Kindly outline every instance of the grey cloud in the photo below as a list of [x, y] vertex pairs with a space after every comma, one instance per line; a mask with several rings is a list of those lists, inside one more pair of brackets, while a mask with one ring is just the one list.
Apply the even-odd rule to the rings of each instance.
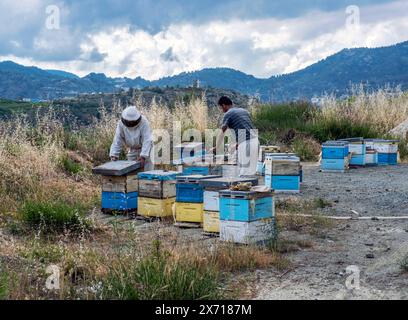
[[[144, 30], [154, 35], [171, 24], [186, 22], [198, 24], [213, 20], [248, 19], [273, 17], [284, 18], [301, 16], [312, 10], [332, 11], [351, 5], [368, 5], [388, 2], [392, 0], [339, 0], [335, 1], [319, 0], [280, 0], [276, 1], [266, 0], [202, 0], [198, 1], [180, 0], [41, 0], [39, 6], [27, 12], [23, 10], [11, 11], [6, 7], [5, 2], [0, 3], [0, 20], [2, 24], [0, 31], [0, 55], [14, 55], [18, 57], [28, 57], [36, 61], [63, 61], [82, 60], [91, 63], [104, 61], [105, 55], [95, 50], [83, 57], [80, 45], [88, 41], [88, 34], [105, 31], [112, 27], [129, 25], [131, 30]], [[61, 10], [61, 30], [52, 32], [44, 29], [46, 15], [45, 8], [51, 4], [56, 4]], [[255, 64], [254, 53], [244, 43], [231, 48], [231, 59], [235, 64]], [[175, 61], [179, 59], [171, 47], [160, 55], [164, 61]], [[132, 59], [131, 55], [122, 62], [119, 69], [126, 70]], [[308, 30], [308, 35], [312, 38], [315, 30]], [[19, 7], [15, 1], [14, 8]], [[40, 42], [45, 46], [37, 46]]]
[[160, 56], [163, 61], [172, 62], [179, 62], [179, 58], [173, 53], [173, 49], [174, 48], [170, 47], [164, 52], [160, 55]]
[[87, 61], [90, 62], [100, 62], [104, 60], [106, 58], [107, 54], [100, 53], [95, 47], [91, 52], [87, 58]]

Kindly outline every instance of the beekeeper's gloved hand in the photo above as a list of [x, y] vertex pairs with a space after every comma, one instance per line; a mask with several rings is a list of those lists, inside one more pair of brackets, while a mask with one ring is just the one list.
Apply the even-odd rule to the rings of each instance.
[[144, 168], [146, 160], [144, 157], [139, 157], [138, 160], [140, 163], [141, 168]]

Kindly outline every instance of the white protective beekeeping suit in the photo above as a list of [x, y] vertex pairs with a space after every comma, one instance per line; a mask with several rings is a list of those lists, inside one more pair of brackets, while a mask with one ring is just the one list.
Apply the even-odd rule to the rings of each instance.
[[126, 147], [129, 149], [127, 155], [127, 160], [135, 161], [141, 157], [146, 158], [144, 169], [146, 171], [153, 170], [153, 164], [151, 158], [153, 143], [152, 132], [147, 119], [139, 113], [136, 107], [130, 106], [123, 111], [122, 118], [128, 121], [136, 121], [140, 119], [140, 122], [134, 127], [127, 127], [122, 120], [119, 121], [116, 130], [114, 139], [110, 151], [110, 157], [114, 157], [118, 158], [123, 148]]

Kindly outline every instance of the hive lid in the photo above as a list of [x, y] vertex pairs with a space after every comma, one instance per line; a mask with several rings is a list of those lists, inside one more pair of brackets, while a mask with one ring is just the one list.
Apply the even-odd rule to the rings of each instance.
[[345, 141], [351, 143], [364, 143], [364, 138], [362, 137], [356, 137], [352, 138], [349, 138], [336, 140], [339, 141]]
[[218, 175], [180, 175], [178, 176], [177, 177], [177, 181], [181, 181], [179, 182], [186, 181], [184, 182], [192, 181], [196, 181], [205, 179], [218, 178], [222, 176]]
[[265, 155], [268, 156], [272, 157], [279, 156], [297, 156], [296, 153], [280, 153], [266, 152]]
[[348, 141], [327, 141], [323, 143], [323, 146], [346, 146], [348, 145]]
[[241, 183], [250, 182], [254, 186], [258, 185], [258, 178], [254, 176], [254, 177], [237, 178], [233, 177], [223, 177], [207, 179], [201, 179], [200, 184], [205, 188], [222, 188], [222, 189], [230, 187], [231, 185], [235, 185]]
[[393, 140], [379, 139], [373, 139], [373, 142], [376, 143], [392, 144], [398, 143], [401, 141], [397, 140]]
[[268, 187], [268, 191], [258, 191], [254, 190], [246, 191], [233, 191], [228, 189], [226, 190], [220, 190], [218, 195], [222, 198], [227, 197], [227, 198], [248, 199], [258, 198], [267, 197], [273, 196], [273, 192]]
[[92, 169], [93, 174], [98, 174], [108, 176], [122, 176], [135, 171], [141, 168], [140, 162], [136, 161], [112, 161], [96, 167]]
[[300, 158], [296, 156], [275, 156], [277, 157], [266, 158], [274, 162], [296, 162], [300, 163]]
[[195, 149], [193, 148], [203, 147], [204, 145], [204, 143], [202, 142], [185, 142], [187, 143], [182, 143], [178, 145], [177, 145], [174, 147], [178, 149], [183, 148], [188, 148]]
[[142, 172], [138, 174], [138, 178], [142, 180], [150, 180], [148, 179], [157, 180], [175, 180], [176, 176], [180, 174], [179, 172], [175, 171], [154, 170], [153, 170], [151, 171]]

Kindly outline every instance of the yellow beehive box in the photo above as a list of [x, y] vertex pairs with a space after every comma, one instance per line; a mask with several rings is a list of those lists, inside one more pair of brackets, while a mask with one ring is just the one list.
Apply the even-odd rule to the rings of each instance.
[[176, 202], [176, 221], [179, 222], [187, 222], [202, 223], [203, 221], [203, 203], [192, 203]]
[[220, 231], [220, 217], [219, 212], [213, 211], [204, 211], [203, 222], [203, 229], [205, 232], [214, 233], [219, 233]]
[[138, 197], [138, 214], [142, 216], [149, 217], [164, 217], [173, 215], [172, 210], [173, 205], [175, 202], [175, 197], [171, 198], [163, 199], [158, 199], [142, 197]]

